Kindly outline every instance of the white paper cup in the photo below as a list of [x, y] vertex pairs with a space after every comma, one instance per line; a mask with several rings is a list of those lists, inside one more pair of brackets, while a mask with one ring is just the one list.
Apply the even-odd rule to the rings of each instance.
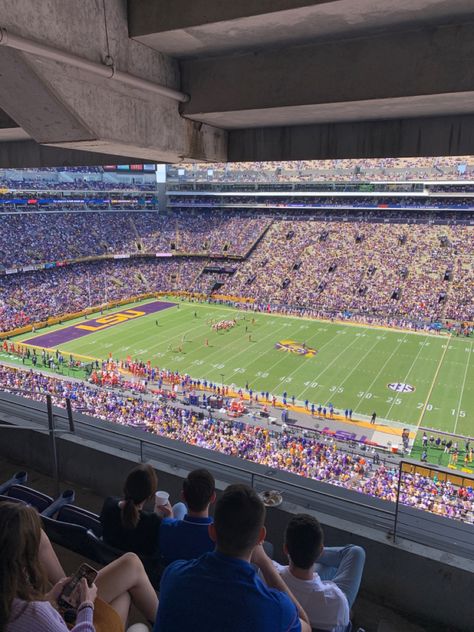
[[169, 499], [169, 493], [165, 491], [157, 491], [155, 494], [155, 506], [158, 507], [165, 505], [166, 505]]

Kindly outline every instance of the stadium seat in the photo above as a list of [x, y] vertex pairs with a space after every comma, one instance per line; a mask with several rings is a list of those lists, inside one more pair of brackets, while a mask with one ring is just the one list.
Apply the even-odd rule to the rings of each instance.
[[66, 523], [47, 516], [41, 516], [44, 530], [52, 542], [89, 559], [101, 563], [100, 557], [94, 554], [95, 537], [91, 535], [87, 529], [79, 525]]
[[74, 490], [67, 489], [63, 492], [51, 505], [41, 512], [43, 516], [52, 517], [64, 506], [74, 502], [75, 500], [75, 494]]
[[[102, 529], [98, 516], [92, 512], [66, 503], [59, 510], [56, 518], [52, 518], [47, 511], [41, 514], [44, 528], [51, 541], [100, 564], [104, 566], [121, 556], [126, 552], [107, 544], [101, 539]], [[162, 573], [164, 568], [159, 557], [145, 556], [139, 556], [154, 587], [158, 588]]]
[[22, 500], [4, 495], [0, 495], [0, 502], [7, 502], [22, 503], [27, 504], [22, 501]]
[[22, 471], [15, 473], [13, 477], [1, 484], [0, 485], [0, 494], [3, 494], [8, 491], [8, 489], [14, 485], [21, 485], [26, 482], [28, 477], [26, 472]]
[[76, 505], [67, 504], [60, 509], [57, 515], [57, 520], [67, 523], [79, 525], [91, 531], [100, 539], [102, 535], [102, 526], [98, 515], [91, 512], [83, 508], [75, 506]]
[[74, 502], [75, 495], [73, 490], [66, 490], [56, 499], [24, 485], [14, 484], [9, 487], [5, 496], [10, 500], [20, 500], [36, 508], [42, 515], [50, 516], [54, 515], [60, 508], [63, 504]]
[[17, 499], [35, 507], [40, 513], [44, 511], [53, 504], [54, 500], [53, 498], [34, 489], [23, 485], [12, 485], [8, 490], [6, 495], [11, 499]]

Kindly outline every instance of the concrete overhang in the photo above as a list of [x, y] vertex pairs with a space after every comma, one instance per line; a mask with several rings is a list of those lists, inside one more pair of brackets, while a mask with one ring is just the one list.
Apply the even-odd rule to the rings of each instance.
[[352, 121], [456, 115], [474, 112], [474, 22], [458, 25], [441, 26], [435, 29], [412, 30], [362, 38], [313, 44], [257, 53], [183, 61], [181, 65], [183, 86], [192, 96], [191, 101], [181, 107], [183, 115], [189, 118], [227, 129], [283, 126]]
[[472, 0], [257, 0], [247, 0], [216, 2], [204, 0], [128, 0], [129, 34], [133, 39], [154, 49], [182, 59], [213, 56], [288, 47], [296, 44], [359, 37], [386, 31], [403, 30], [414, 28], [430, 28], [440, 25], [472, 19], [473, 9]]

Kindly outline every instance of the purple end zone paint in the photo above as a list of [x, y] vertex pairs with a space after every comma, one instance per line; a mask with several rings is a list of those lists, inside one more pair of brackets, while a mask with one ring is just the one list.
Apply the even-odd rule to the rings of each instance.
[[[43, 334], [21, 342], [45, 348], [53, 348], [79, 338], [96, 332], [80, 328], [81, 326], [98, 327], [105, 325], [99, 321], [104, 318], [120, 314], [132, 313], [137, 311], [142, 312], [146, 315], [158, 312], [176, 305], [176, 303], [159, 301], [155, 301], [141, 306], [125, 308], [111, 314], [103, 315], [91, 320], [83, 320], [79, 323], [48, 333]], [[98, 332], [123, 323], [119, 322], [112, 322], [102, 329], [97, 329]], [[137, 315], [121, 322], [127, 322], [142, 317]]]

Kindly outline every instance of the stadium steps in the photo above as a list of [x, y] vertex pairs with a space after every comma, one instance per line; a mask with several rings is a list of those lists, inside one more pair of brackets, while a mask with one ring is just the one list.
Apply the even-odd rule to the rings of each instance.
[[121, 287], [123, 286], [123, 282], [119, 279], [116, 277], [110, 276], [109, 279], [112, 284], [116, 286]]
[[244, 253], [243, 259], [248, 259], [265, 236], [273, 224], [274, 220], [273, 219], [269, 220], [262, 230], [260, 234], [251, 245], [245, 254]]
[[145, 248], [141, 238], [138, 232], [136, 225], [132, 216], [130, 214], [130, 217], [128, 218], [131, 229], [135, 237], [136, 247], [137, 245], [137, 250], [141, 252], [145, 252]]

